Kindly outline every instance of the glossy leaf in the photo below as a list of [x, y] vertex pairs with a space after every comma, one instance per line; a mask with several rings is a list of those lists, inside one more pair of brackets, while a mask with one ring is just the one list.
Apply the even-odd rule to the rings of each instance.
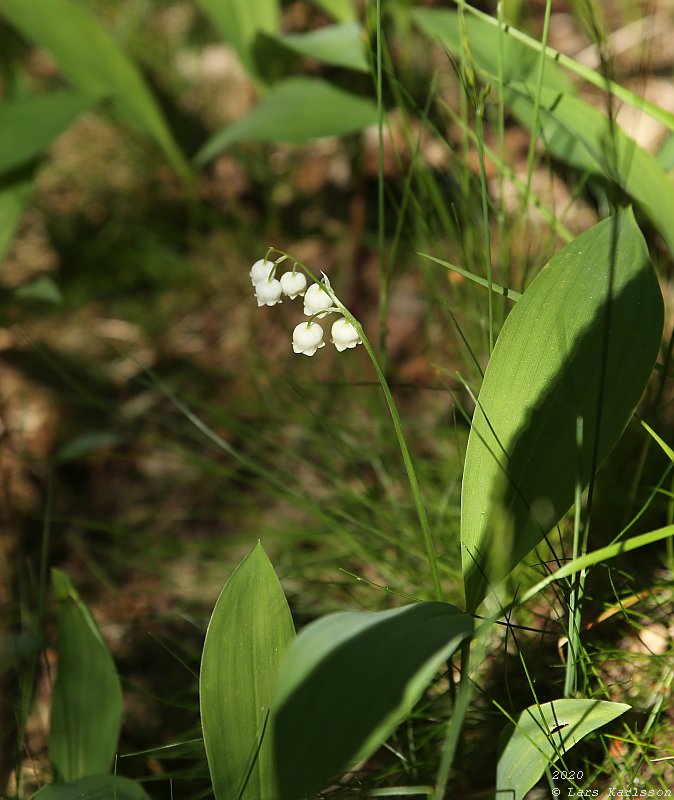
[[159, 106], [135, 65], [118, 46], [115, 41], [84, 4], [71, 0], [0, 0], [0, 13], [28, 39], [51, 53], [65, 76], [84, 93], [95, 99], [108, 96], [120, 112], [156, 141], [179, 172], [185, 176], [189, 170], [167, 126]]
[[210, 621], [203, 650], [200, 678], [200, 701], [203, 736], [216, 800], [273, 800], [276, 796], [273, 756], [268, 721], [269, 710], [281, 660], [295, 635], [292, 619], [283, 591], [262, 545], [258, 543], [229, 578], [217, 602]]
[[286, 80], [274, 86], [249, 115], [212, 136], [196, 156], [197, 163], [203, 164], [234, 143], [244, 141], [271, 142], [305, 142], [312, 139], [331, 135], [340, 136], [363, 128], [377, 122], [377, 106], [371, 101], [344, 91], [322, 80], [298, 77]]
[[6, 101], [0, 104], [0, 173], [15, 169], [41, 155], [46, 148], [71, 125], [80, 114], [91, 107], [96, 100], [90, 96], [79, 92], [59, 91], [54, 93], [24, 96], [18, 99]]
[[274, 741], [282, 800], [297, 800], [360, 760], [369, 756], [383, 743], [414, 706], [437, 672], [464, 639], [472, 634], [472, 618], [449, 604], [434, 602], [423, 602], [384, 612], [351, 612], [329, 615], [311, 624], [301, 632], [282, 667], [278, 689], [274, 702]]
[[31, 796], [31, 800], [148, 800], [148, 796], [139, 784], [123, 777], [112, 775], [98, 775], [66, 783], [59, 783], [47, 785]]
[[369, 64], [364, 52], [364, 31], [357, 22], [351, 22], [321, 28], [306, 33], [296, 34], [286, 34], [274, 38], [286, 47], [302, 55], [314, 58], [324, 63], [365, 72], [369, 71]]
[[93, 619], [66, 575], [58, 570], [52, 569], [52, 580], [55, 596], [60, 606], [58, 618], [57, 676], [53, 689], [49, 738], [49, 753], [59, 779], [67, 782], [94, 775], [102, 775], [110, 770], [116, 752], [122, 717], [122, 695], [120, 683], [112, 658]]
[[278, 0], [210, 0], [198, 0], [199, 4], [220, 35], [234, 47], [242, 63], [250, 75], [259, 78], [260, 74], [256, 64], [253, 48], [256, 36], [260, 32], [275, 34], [280, 31], [280, 4]]
[[518, 718], [517, 725], [509, 724], [501, 736], [500, 747], [501, 752], [497, 768], [497, 797], [512, 800], [523, 800], [526, 794], [542, 776], [546, 768], [552, 764], [588, 734], [607, 724], [630, 709], [629, 705], [598, 700], [578, 699], [564, 699], [529, 707]]
[[[485, 596], [488, 581], [501, 579], [541, 541], [572, 504], [578, 476], [585, 487], [591, 476], [595, 440], [598, 436], [596, 467], [602, 463], [624, 430], [647, 383], [659, 349], [663, 325], [663, 302], [645, 243], [630, 209], [591, 228], [558, 253], [531, 283], [506, 320], [485, 373], [469, 437], [463, 479], [461, 529], [463, 569], [468, 610], [474, 610]], [[576, 444], [576, 418], [583, 419], [583, 444], [580, 453]]]
[[[471, 56], [476, 67], [493, 80], [499, 73], [499, 54], [502, 40], [503, 54], [502, 69], [505, 82], [519, 81], [536, 85], [538, 78], [540, 55], [515, 38], [506, 31], [502, 35], [499, 29], [480, 17], [466, 14], [465, 20]], [[430, 38], [434, 38], [457, 57], [462, 51], [462, 41], [458, 12], [447, 9], [414, 8], [412, 12], [412, 19], [422, 32]], [[545, 66], [543, 80], [545, 86], [569, 93], [573, 92], [573, 85], [555, 62], [548, 57]]]
[[[540, 94], [539, 129], [547, 148], [557, 157], [578, 169], [601, 175], [618, 183], [639, 205], [655, 226], [674, 254], [674, 185], [655, 157], [643, 149], [619, 127], [611, 124], [603, 113], [576, 97], [544, 89]], [[530, 126], [533, 118], [533, 100], [525, 86], [514, 86], [508, 96], [508, 107], [523, 124]]]

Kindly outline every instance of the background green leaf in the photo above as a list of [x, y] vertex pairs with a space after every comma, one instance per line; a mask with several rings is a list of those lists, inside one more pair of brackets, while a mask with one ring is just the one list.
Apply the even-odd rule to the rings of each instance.
[[656, 158], [661, 167], [666, 171], [669, 172], [674, 169], [674, 134], [670, 134], [663, 143], [658, 152]]
[[223, 150], [237, 142], [244, 141], [273, 142], [304, 142], [312, 139], [331, 135], [340, 136], [377, 123], [377, 106], [370, 100], [346, 92], [322, 80], [298, 77], [289, 79], [274, 86], [249, 115], [212, 136], [198, 153], [196, 159], [198, 163], [203, 165]]
[[229, 578], [216, 604], [209, 625], [203, 651], [200, 678], [200, 701], [203, 736], [216, 800], [272, 800], [276, 795], [274, 766], [268, 715], [281, 661], [296, 633], [286, 599], [272, 566], [262, 546], [259, 542]]
[[[503, 32], [506, 39], [511, 39], [539, 56], [544, 50], [546, 58], [546, 73], [551, 65], [556, 69], [562, 68], [603, 91], [607, 91], [620, 101], [626, 103], [647, 114], [674, 132], [674, 113], [665, 108], [647, 100], [642, 96], [608, 78], [604, 70], [598, 71], [584, 65], [549, 46], [545, 47], [539, 39], [528, 35], [512, 25], [508, 24]], [[479, 20], [482, 25], [490, 27], [497, 31], [501, 28], [497, 18], [480, 10], [474, 6], [466, 3], [465, 10], [470, 17]], [[562, 91], [571, 91], [560, 86], [556, 86]], [[451, 50], [451, 44], [447, 41], [446, 46]], [[544, 85], [549, 85], [544, 79]], [[498, 74], [493, 71], [492, 76]]]
[[[597, 466], [605, 459], [626, 426], [648, 380], [659, 349], [663, 325], [663, 301], [641, 232], [630, 209], [593, 227], [557, 254], [529, 286], [506, 320], [485, 373], [469, 437], [462, 489], [461, 541], [467, 608], [473, 611], [485, 596], [486, 580], [502, 578], [536, 546], [572, 504], [577, 477], [586, 485], [591, 476], [593, 447], [598, 435]], [[584, 426], [583, 447], [579, 455], [576, 443], [576, 417], [582, 417]], [[604, 374], [602, 401], [599, 406], [603, 370]]]
[[52, 580], [55, 596], [60, 605], [58, 620], [58, 660], [57, 677], [53, 688], [49, 742], [49, 754], [60, 780], [68, 781], [108, 772], [116, 752], [122, 717], [122, 695], [120, 683], [112, 658], [93, 619], [66, 575], [57, 569], [52, 569]]
[[[538, 127], [548, 149], [557, 157], [580, 170], [595, 173], [616, 181], [641, 207], [653, 222], [674, 254], [674, 187], [657, 159], [642, 148], [596, 108], [575, 97], [575, 89], [555, 60], [548, 55], [545, 66], [538, 119]], [[534, 98], [541, 55], [513, 35], [513, 28], [501, 32], [492, 19], [479, 15], [468, 14], [465, 18], [471, 55], [477, 68], [492, 81], [498, 79], [499, 63], [499, 37], [503, 39], [503, 77], [508, 86], [505, 96], [507, 105], [521, 123], [531, 128], [534, 118]], [[457, 12], [444, 9], [415, 9], [412, 13], [414, 21], [425, 34], [436, 39], [457, 57], [461, 52], [461, 34]], [[616, 164], [611, 162], [614, 151]], [[666, 153], [662, 161], [667, 164]]]
[[4, 258], [12, 242], [17, 229], [32, 194], [33, 188], [33, 178], [32, 169], [21, 170], [21, 175], [12, 180], [0, 185], [0, 262]]
[[253, 46], [258, 33], [263, 32], [274, 34], [280, 32], [280, 5], [278, 0], [208, 0], [197, 1], [220, 35], [234, 47], [242, 63], [250, 75], [259, 78], [261, 76], [255, 60]]
[[[479, 17], [465, 14], [465, 21], [471, 55], [476, 67], [492, 79], [498, 78], [500, 42], [502, 38], [503, 54], [502, 68], [504, 80], [509, 82], [514, 81], [537, 83], [540, 60], [540, 55], [513, 37], [506, 31], [501, 33], [498, 28]], [[462, 51], [462, 42], [458, 12], [447, 9], [437, 9], [415, 8], [412, 12], [412, 19], [422, 32], [430, 38], [434, 38], [457, 57]], [[574, 92], [573, 85], [566, 75], [552, 59], [547, 58], [543, 78], [544, 85], [567, 93]]]
[[334, 19], [339, 22], [351, 22], [357, 20], [357, 15], [355, 6], [353, 0], [314, 0], [314, 2], [330, 15]]
[[32, 280], [17, 287], [14, 291], [14, 295], [17, 299], [44, 302], [52, 304], [62, 304], [63, 298], [58, 286], [50, 276], [42, 275]]
[[86, 110], [94, 104], [96, 98], [79, 92], [59, 91], [48, 94], [24, 96], [20, 98], [3, 102], [0, 106], [0, 173], [15, 169], [38, 156]]
[[[557, 157], [580, 170], [599, 174], [615, 182], [636, 201], [658, 230], [674, 254], [674, 185], [655, 157], [643, 149], [619, 127], [610, 123], [604, 114], [578, 98], [544, 88], [540, 95], [539, 129], [548, 149]], [[533, 99], [526, 86], [513, 86], [507, 97], [507, 103], [512, 112], [524, 125], [531, 127], [534, 111]]]
[[44, 787], [31, 796], [31, 800], [147, 800], [148, 796], [138, 783], [116, 775], [98, 775], [62, 784], [52, 784]]
[[0, 0], [0, 13], [28, 39], [51, 53], [65, 76], [84, 93], [96, 99], [107, 96], [112, 100], [119, 112], [153, 138], [162, 149], [177, 171], [185, 177], [189, 175], [189, 169], [166, 123], [159, 107], [134, 63], [121, 50], [110, 35], [85, 6], [72, 0]]
[[630, 705], [599, 700], [579, 699], [564, 699], [529, 707], [519, 717], [516, 725], [509, 724], [502, 734], [500, 745], [502, 749], [497, 768], [497, 796], [514, 800], [521, 800], [542, 776], [546, 768], [591, 732], [607, 724], [628, 710]]
[[311, 624], [301, 632], [282, 667], [277, 694], [274, 701], [274, 741], [282, 800], [297, 800], [355, 762], [370, 755], [393, 731], [418, 700], [440, 667], [472, 632], [472, 618], [449, 604], [434, 602], [423, 602], [384, 612], [351, 612], [329, 615]]
[[324, 63], [343, 67], [364, 72], [369, 71], [369, 64], [364, 52], [364, 31], [357, 22], [349, 22], [340, 24], [328, 26], [305, 33], [280, 35], [274, 38], [286, 47], [300, 54], [314, 58]]

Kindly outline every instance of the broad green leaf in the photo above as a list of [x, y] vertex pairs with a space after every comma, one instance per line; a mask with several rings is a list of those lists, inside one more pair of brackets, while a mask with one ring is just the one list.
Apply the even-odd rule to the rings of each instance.
[[257, 78], [261, 77], [255, 59], [253, 47], [258, 32], [274, 34], [280, 31], [280, 5], [279, 0], [212, 0], [197, 0], [202, 9], [220, 35], [234, 47], [242, 64], [250, 75]]
[[202, 165], [236, 142], [245, 141], [274, 142], [305, 142], [311, 139], [333, 135], [340, 136], [363, 128], [377, 122], [377, 106], [371, 101], [346, 92], [322, 80], [299, 77], [286, 80], [274, 86], [249, 115], [212, 136], [195, 157], [197, 162]]
[[263, 546], [259, 542], [239, 565], [227, 582], [216, 604], [209, 624], [202, 656], [200, 679], [200, 705], [204, 742], [216, 800], [273, 800], [276, 796], [274, 766], [268, 715], [281, 661], [295, 635], [293, 623], [285, 596]]
[[14, 291], [14, 296], [19, 299], [26, 300], [31, 300], [56, 304], [61, 304], [63, 300], [60, 290], [52, 278], [48, 276], [39, 276], [33, 280], [18, 287]]
[[17, 229], [31, 196], [33, 188], [33, 172], [24, 170], [22, 176], [6, 184], [0, 186], [0, 261], [3, 260], [12, 242]]
[[375, 751], [411, 710], [437, 672], [464, 639], [472, 635], [472, 618], [451, 605], [437, 602], [423, 602], [384, 612], [348, 612], [329, 615], [311, 624], [301, 632], [282, 667], [277, 693], [273, 704], [274, 743], [282, 800], [296, 800]]
[[90, 776], [104, 774], [110, 770], [117, 747], [122, 715], [122, 695], [120, 683], [112, 658], [93, 619], [65, 574], [57, 569], [52, 569], [52, 580], [55, 596], [60, 606], [58, 618], [58, 658], [57, 675], [53, 690], [49, 739], [49, 753], [59, 779], [67, 782]]
[[[616, 182], [636, 201], [664, 238], [674, 254], [674, 185], [655, 157], [643, 149], [617, 126], [610, 123], [604, 114], [576, 97], [544, 89], [540, 96], [539, 128], [546, 145], [554, 155], [581, 170], [600, 174]], [[524, 124], [530, 126], [533, 118], [533, 100], [525, 86], [513, 86], [507, 101], [512, 112]]]
[[95, 99], [109, 97], [121, 113], [157, 142], [178, 172], [185, 177], [189, 175], [189, 169], [168, 127], [157, 103], [134, 63], [124, 54], [110, 35], [83, 3], [72, 0], [0, 0], [0, 13], [28, 39], [51, 53], [65, 76], [84, 93]]
[[353, 0], [313, 0], [319, 6], [334, 19], [339, 22], [351, 22], [356, 21], [357, 17], [356, 9]]
[[[629, 209], [592, 227], [557, 254], [532, 282], [506, 320], [485, 373], [469, 437], [462, 489], [461, 540], [467, 608], [473, 611], [485, 596], [488, 581], [501, 579], [541, 541], [572, 504], [577, 480], [586, 486], [591, 476], [596, 438], [596, 467], [602, 463], [624, 430], [648, 381], [660, 346], [663, 324], [663, 301], [642, 235]], [[580, 451], [576, 443], [577, 417], [583, 420], [583, 442]]]
[[662, 145], [658, 151], [656, 158], [661, 167], [668, 172], [674, 170], [674, 134], [670, 134]]
[[325, 27], [305, 33], [280, 35], [273, 38], [284, 46], [300, 54], [314, 58], [322, 62], [364, 72], [369, 71], [369, 64], [364, 52], [364, 31], [357, 22], [350, 22]]
[[[502, 36], [503, 59], [502, 66], [504, 80], [508, 82], [515, 81], [537, 84], [540, 61], [540, 55], [506, 32], [501, 34], [498, 28], [479, 17], [466, 14], [465, 19], [471, 56], [477, 68], [491, 78], [496, 78], [499, 73], [500, 40]], [[414, 22], [424, 34], [437, 40], [457, 57], [462, 51], [462, 43], [458, 12], [452, 10], [440, 9], [414, 8], [412, 12], [412, 18]], [[573, 93], [573, 85], [564, 73], [552, 59], [546, 59], [543, 79], [544, 85], [568, 93]]]
[[521, 800], [543, 775], [545, 769], [591, 732], [607, 724], [629, 710], [629, 705], [598, 700], [578, 699], [564, 699], [529, 707], [518, 718], [516, 725], [509, 724], [501, 736], [500, 747], [501, 752], [497, 768], [497, 797], [512, 800]]
[[116, 775], [97, 775], [66, 783], [59, 783], [47, 785], [31, 796], [31, 800], [148, 800], [148, 796], [139, 784], [131, 780]]
[[96, 98], [79, 92], [60, 91], [47, 94], [26, 96], [0, 104], [0, 173], [15, 169], [42, 154], [45, 149], [72, 124], [79, 115], [94, 104]]

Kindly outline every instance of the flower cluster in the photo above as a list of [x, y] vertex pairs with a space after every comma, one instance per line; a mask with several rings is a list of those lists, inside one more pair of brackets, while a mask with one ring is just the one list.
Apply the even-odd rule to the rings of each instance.
[[[327, 276], [323, 273], [323, 280], [307, 287], [307, 279], [303, 272], [299, 271], [296, 263], [291, 271], [285, 272], [279, 279], [275, 278], [277, 265], [285, 259], [284, 255], [276, 262], [265, 259], [258, 260], [251, 268], [250, 275], [258, 306], [272, 306], [282, 301], [282, 295], [292, 299], [302, 295], [304, 304], [304, 314], [310, 319], [297, 325], [293, 331], [292, 344], [294, 352], [310, 356], [325, 345], [323, 327], [315, 320], [322, 319], [329, 313], [342, 313], [343, 308], [335, 296]], [[362, 342], [354, 325], [342, 316], [333, 323], [331, 330], [331, 340], [340, 352], [354, 347]]]

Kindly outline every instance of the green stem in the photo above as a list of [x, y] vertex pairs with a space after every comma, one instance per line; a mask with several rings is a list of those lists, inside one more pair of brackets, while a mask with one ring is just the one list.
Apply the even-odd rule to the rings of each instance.
[[[569, 615], [567, 639], [567, 656], [565, 676], [564, 696], [568, 698], [573, 696], [577, 689], [577, 665], [580, 646], [580, 627], [581, 619], [580, 608], [584, 571], [577, 573], [574, 579], [569, 601]], [[575, 489], [575, 502], [574, 525], [572, 559], [578, 558], [580, 551], [581, 508], [582, 496], [582, 480], [579, 472]], [[579, 416], [576, 423], [576, 443], [580, 463], [582, 450], [583, 430], [583, 419]]]
[[538, 124], [540, 113], [540, 100], [542, 91], [544, 74], [546, 63], [546, 58], [545, 53], [549, 36], [549, 32], [551, 9], [551, 0], [547, 0], [546, 4], [539, 62], [538, 79], [534, 96], [533, 113], [527, 161], [527, 170], [526, 191], [523, 201], [523, 208], [526, 209], [528, 202], [534, 168], [535, 152], [535, 146], [538, 136]]
[[494, 343], [493, 280], [492, 256], [491, 251], [491, 233], [489, 215], [489, 202], [485, 162], [483, 116], [484, 118], [484, 99], [480, 99], [476, 111], [476, 136], [479, 159], [482, 202], [483, 222], [485, 241], [485, 256], [488, 287], [488, 317], [489, 339], [489, 354], [493, 353]]
[[[388, 406], [397, 439], [401, 452], [421, 529], [423, 547], [425, 551], [431, 574], [434, 596], [439, 601], [444, 600], [441, 586], [438, 561], [434, 548], [429, 524], [412, 458], [408, 447], [400, 416], [381, 364], [360, 323], [336, 296], [331, 286], [324, 281], [320, 283], [331, 298], [336, 308], [356, 330], [367, 352], [374, 367]], [[311, 279], [318, 283], [318, 279], [304, 263], [281, 250], [274, 248], [276, 252], [293, 259]]]
[[384, 372], [386, 370], [387, 352], [386, 348], [388, 305], [388, 288], [389, 278], [384, 249], [385, 232], [384, 225], [385, 216], [384, 193], [384, 118], [383, 95], [382, 54], [382, 33], [381, 0], [376, 0], [376, 84], [378, 119], [378, 245], [379, 271], [379, 347], [382, 359]]
[[339, 304], [340, 309], [346, 320], [352, 324], [358, 333], [374, 367], [387, 403], [402, 456], [421, 529], [423, 544], [426, 554], [431, 574], [435, 599], [439, 601], [444, 600], [440, 580], [438, 562], [433, 543], [432, 536], [415, 469], [407, 443], [399, 413], [383, 370], [371, 344], [358, 321], [343, 305]]

